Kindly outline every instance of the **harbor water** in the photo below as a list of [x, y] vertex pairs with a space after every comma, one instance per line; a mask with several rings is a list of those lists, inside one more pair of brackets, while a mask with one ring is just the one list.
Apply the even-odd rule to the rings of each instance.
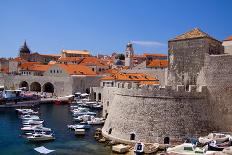
[[33, 149], [37, 147], [43, 146], [49, 149], [55, 150], [56, 151], [49, 154], [54, 155], [111, 155], [111, 148], [100, 143], [96, 141], [93, 137], [94, 132], [96, 128], [100, 127], [102, 126], [94, 126], [89, 130], [87, 130], [86, 135], [82, 137], [77, 137], [74, 135], [74, 131], [69, 130], [67, 127], [68, 124], [74, 124], [68, 105], [62, 105], [45, 104], [38, 106], [40, 114], [40, 118], [45, 120], [44, 126], [50, 128], [54, 131], [55, 136], [55, 140], [51, 142], [41, 143], [35, 143], [29, 142], [21, 136], [21, 132], [20, 128], [22, 127], [21, 121], [18, 117], [17, 113], [16, 113], [14, 108], [4, 108], [0, 109], [0, 155], [37, 155], [40, 154]]

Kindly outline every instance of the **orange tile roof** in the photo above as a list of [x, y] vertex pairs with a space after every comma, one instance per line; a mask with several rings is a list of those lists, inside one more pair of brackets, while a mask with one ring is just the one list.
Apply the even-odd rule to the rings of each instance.
[[139, 82], [139, 84], [151, 85], [160, 84], [158, 81], [143, 81]]
[[158, 79], [147, 75], [142, 73], [118, 73], [114, 74], [110, 75], [112, 76], [107, 76], [100, 79], [102, 80], [110, 80], [125, 81], [159, 81]]
[[7, 67], [1, 67], [0, 70], [0, 72], [5, 73], [9, 73], [9, 68]]
[[155, 54], [145, 53], [143, 54], [145, 57], [150, 56], [163, 57], [167, 57], [167, 55], [165, 54]]
[[81, 65], [90, 66], [97, 66], [106, 67], [109, 65], [106, 65], [104, 61], [100, 61], [102, 60], [95, 57], [85, 57], [85, 59], [84, 57], [80, 63]]
[[24, 60], [24, 59], [20, 57], [17, 57], [13, 59], [10, 61], [22, 62], [26, 62], [26, 60]]
[[68, 65], [64, 64], [57, 64], [58, 66], [66, 71], [67, 71], [68, 74], [73, 75], [96, 75], [96, 73], [92, 71], [89, 67], [81, 65], [71, 64], [66, 64]]
[[20, 67], [22, 70], [27, 70], [34, 65], [42, 65], [42, 63], [38, 62], [25, 62], [21, 64]]
[[168, 67], [168, 60], [162, 60], [157, 59], [150, 61], [148, 65], [147, 63], [147, 67], [153, 67], [164, 68]]
[[58, 62], [68, 62], [75, 61], [79, 61], [83, 58], [77, 57], [62, 57], [58, 59]]
[[230, 36], [225, 39], [223, 40], [226, 41], [232, 41], [232, 36]]
[[51, 66], [52, 65], [34, 65], [30, 67], [29, 66], [28, 70], [33, 71], [39, 71], [44, 72], [48, 70]]

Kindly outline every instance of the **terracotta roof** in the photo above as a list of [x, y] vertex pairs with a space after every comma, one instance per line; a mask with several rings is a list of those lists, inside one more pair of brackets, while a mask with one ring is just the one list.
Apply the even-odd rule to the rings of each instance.
[[232, 36], [227, 37], [229, 38], [224, 39], [224, 41], [232, 41]]
[[70, 62], [75, 61], [79, 61], [83, 58], [77, 57], [62, 57], [58, 59], [58, 62]]
[[1, 67], [0, 70], [0, 72], [5, 73], [9, 73], [9, 68], [7, 67]]
[[81, 62], [79, 64], [87, 66], [97, 66], [106, 67], [109, 65], [105, 64], [105, 61], [100, 61], [102, 60], [95, 57], [86, 57], [84, 58], [83, 58]]
[[142, 73], [115, 73], [117, 74], [113, 74], [110, 76], [103, 77], [101, 80], [110, 80], [125, 81], [158, 81], [158, 79], [147, 75]]
[[162, 68], [160, 67], [164, 68], [168, 67], [168, 60], [162, 60], [157, 59], [150, 61], [148, 65], [147, 63], [147, 67], [155, 67]]
[[213, 38], [206, 33], [199, 29], [200, 28], [195, 28], [190, 31], [185, 33], [178, 36], [173, 39], [169, 40], [170, 41], [182, 40], [191, 39], [198, 38], [202, 38], [206, 37], [211, 38], [215, 40], [217, 40]]
[[52, 65], [34, 65], [30, 67], [26, 70], [33, 71], [39, 71], [44, 72], [48, 70], [51, 66]]
[[96, 75], [96, 73], [92, 71], [89, 67], [81, 65], [71, 64], [66, 64], [68, 65], [64, 64], [55, 64], [57, 65], [61, 68], [65, 70], [68, 74], [73, 75]]
[[42, 65], [42, 63], [38, 62], [25, 62], [21, 64], [20, 67], [22, 70], [27, 70], [31, 67], [35, 65]]
[[148, 56], [161, 57], [167, 57], [167, 55], [165, 54], [153, 54], [146, 53], [142, 54], [146, 57]]
[[10, 61], [22, 62], [26, 62], [26, 60], [24, 60], [24, 59], [20, 57], [17, 57], [13, 59]]
[[90, 52], [87, 50], [62, 50], [63, 53], [74, 54], [88, 55], [90, 55]]
[[139, 84], [152, 85], [161, 84], [157, 81], [143, 81], [139, 82]]

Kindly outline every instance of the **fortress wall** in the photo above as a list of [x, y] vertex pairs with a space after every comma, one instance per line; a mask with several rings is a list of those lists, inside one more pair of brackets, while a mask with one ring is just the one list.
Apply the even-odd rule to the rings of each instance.
[[[210, 116], [207, 110], [209, 106], [204, 92], [195, 92], [195, 89], [192, 89], [191, 92], [184, 92], [167, 91], [165, 94], [165, 89], [170, 91], [170, 87], [164, 88], [164, 90], [156, 91], [146, 91], [146, 88], [132, 89], [124, 88], [120, 88], [129, 86], [120, 84], [118, 89], [119, 89], [110, 105], [109, 114], [106, 120], [105, 124], [103, 128], [103, 133], [107, 134], [110, 128], [112, 128], [112, 132], [109, 136], [113, 139], [113, 138], [117, 138], [123, 140], [130, 140], [130, 134], [135, 132], [135, 140], [137, 141], [141, 140], [147, 142], [158, 142], [162, 143], [165, 136], [172, 138], [170, 140], [182, 139], [187, 135], [192, 136], [200, 134], [206, 134], [214, 129], [210, 121]], [[181, 86], [179, 90], [183, 90], [184, 86]], [[202, 91], [205, 91], [205, 87], [203, 87]], [[192, 94], [188, 96], [187, 93]]]
[[218, 130], [225, 131], [232, 131], [232, 77], [232, 55], [228, 55], [226, 54], [224, 55], [215, 55], [207, 56], [206, 58], [204, 70], [203, 69], [204, 75], [204, 81], [208, 88], [210, 103], [212, 108], [212, 112], [214, 115], [213, 119], [215, 120], [215, 125], [217, 125]]

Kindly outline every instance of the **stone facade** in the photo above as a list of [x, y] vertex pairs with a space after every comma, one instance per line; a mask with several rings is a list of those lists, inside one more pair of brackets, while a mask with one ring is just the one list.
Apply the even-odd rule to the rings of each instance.
[[108, 102], [109, 107], [104, 107], [108, 115], [103, 130], [103, 134], [110, 139], [128, 143], [137, 141], [150, 142], [158, 142], [162, 143], [165, 137], [169, 137], [171, 141], [180, 140], [188, 136], [193, 136], [206, 135], [212, 131], [232, 131], [232, 108], [231, 104], [232, 92], [232, 55], [228, 54], [224, 54], [222, 43], [214, 39], [198, 29], [195, 29], [189, 33], [177, 37], [169, 41], [169, 62], [167, 82], [169, 84], [164, 87], [162, 86], [152, 85], [148, 86], [144, 85], [139, 86], [138, 84], [121, 83], [114, 88], [110, 88], [104, 87], [98, 90], [102, 92], [103, 102], [103, 106]]
[[[48, 76], [33, 76], [9, 75], [5, 75], [4, 78], [4, 84], [7, 89], [16, 89], [22, 87], [28, 87], [28, 90], [38, 92], [44, 92], [53, 93], [53, 95], [58, 96], [64, 96], [68, 95], [73, 94], [78, 91], [81, 92], [86, 92], [90, 87], [91, 86], [99, 86], [100, 84], [100, 80], [99, 82], [100, 77], [96, 76]], [[53, 89], [53, 92], [51, 92], [51, 89]]]
[[128, 86], [124, 85], [125, 88], [118, 88], [116, 95], [112, 98], [112, 103], [109, 110], [109, 114], [106, 120], [103, 130], [105, 133], [109, 133], [110, 127], [112, 130], [110, 136], [125, 140], [130, 140], [130, 134], [135, 133], [135, 141], [156, 142], [163, 142], [163, 137], [170, 137], [171, 139], [182, 138], [186, 136], [190, 136], [208, 133], [209, 129], [214, 130], [211, 126], [211, 120], [210, 115], [207, 115], [207, 110], [208, 104], [206, 96], [207, 94], [206, 87], [202, 87], [201, 92], [196, 92], [195, 86], [191, 86], [187, 92], [180, 88], [184, 88], [184, 86], [179, 86], [177, 90], [171, 90], [170, 87], [162, 88], [151, 86], [152, 87], [145, 86], [138, 88], [132, 86], [132, 88], [128, 88]]

